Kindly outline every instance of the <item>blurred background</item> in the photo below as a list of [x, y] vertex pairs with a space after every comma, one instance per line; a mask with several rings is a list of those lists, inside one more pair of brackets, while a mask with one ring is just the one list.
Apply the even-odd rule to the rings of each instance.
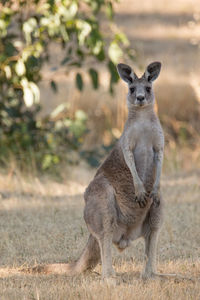
[[34, 174], [45, 173], [60, 176], [68, 166], [83, 164], [96, 168], [120, 136], [127, 116], [126, 101], [127, 86], [119, 78], [115, 67], [118, 62], [129, 63], [138, 75], [142, 75], [147, 64], [155, 60], [163, 62], [161, 74], [155, 85], [156, 108], [164, 129], [166, 142], [164, 168], [165, 172], [197, 169], [200, 164], [200, 15], [199, 0], [122, 0], [35, 0], [25, 1], [21, 0], [5, 1], [0, 2], [0, 163], [2, 169], [12, 174], [17, 170]]

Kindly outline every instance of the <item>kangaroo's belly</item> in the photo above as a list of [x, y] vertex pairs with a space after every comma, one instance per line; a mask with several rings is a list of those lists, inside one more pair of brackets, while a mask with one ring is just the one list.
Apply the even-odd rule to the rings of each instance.
[[[108, 157], [100, 167], [96, 175], [103, 173], [104, 175], [112, 185], [114, 188], [116, 193], [116, 197], [122, 200], [123, 198], [132, 202], [134, 196], [135, 190], [132, 175], [126, 163], [122, 152], [119, 147], [115, 147], [111, 153]], [[154, 156], [154, 152], [152, 147], [148, 147], [139, 143], [135, 148], [133, 152], [134, 156], [135, 163], [138, 174], [142, 181], [145, 187], [147, 192], [151, 192], [155, 177]]]

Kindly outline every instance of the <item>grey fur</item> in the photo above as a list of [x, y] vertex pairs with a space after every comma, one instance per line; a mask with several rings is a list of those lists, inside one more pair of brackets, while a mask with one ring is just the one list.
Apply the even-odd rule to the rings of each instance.
[[[164, 143], [164, 138], [162, 129], [158, 118], [154, 110], [154, 95], [152, 87], [152, 82], [159, 75], [161, 63], [156, 62], [149, 65], [141, 78], [137, 77], [131, 67], [120, 63], [117, 67], [120, 76], [128, 85], [129, 91], [127, 96], [128, 116], [123, 133], [111, 152], [99, 168], [94, 178], [87, 188], [84, 194], [85, 203], [84, 216], [90, 235], [88, 243], [80, 258], [76, 263], [70, 264], [62, 265], [62, 272], [71, 275], [79, 273], [95, 266], [100, 258], [102, 263], [102, 277], [107, 278], [113, 276], [111, 248], [113, 242], [119, 250], [125, 249], [129, 245], [132, 240], [143, 237], [145, 241], [145, 252], [147, 259], [143, 277], [148, 278], [156, 274], [156, 249], [158, 236], [162, 223], [163, 202], [160, 191], [160, 179], [162, 166]], [[54, 271], [58, 270], [51, 265], [46, 267], [46, 270]]]
[[[160, 63], [154, 63], [148, 66], [143, 77], [139, 79], [128, 65], [119, 64], [117, 69], [121, 77], [128, 83], [129, 91], [127, 98], [127, 102], [129, 113], [123, 132], [119, 140], [107, 158], [99, 168], [93, 180], [88, 187], [84, 195], [86, 204], [84, 212], [84, 218], [90, 232], [97, 240], [101, 249], [102, 274], [103, 278], [111, 276], [113, 272], [111, 261], [111, 240], [121, 251], [130, 244], [130, 241], [142, 236], [145, 240], [147, 261], [144, 274], [145, 277], [151, 277], [156, 271], [156, 252], [157, 238], [162, 222], [162, 213], [163, 203], [160, 192], [160, 180], [162, 164], [164, 144], [164, 138], [161, 126], [158, 118], [154, 111], [154, 96], [152, 88], [152, 80], [148, 80], [150, 75], [154, 80], [160, 71]], [[130, 77], [134, 80], [126, 80]]]

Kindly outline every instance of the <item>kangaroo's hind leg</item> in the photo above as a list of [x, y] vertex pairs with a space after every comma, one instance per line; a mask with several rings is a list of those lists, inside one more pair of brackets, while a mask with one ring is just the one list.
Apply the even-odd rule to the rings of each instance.
[[102, 269], [102, 278], [105, 279], [114, 276], [115, 273], [112, 266], [112, 233], [106, 232], [105, 232], [102, 237], [98, 239], [99, 244], [101, 253]]
[[157, 248], [158, 234], [159, 234], [158, 230], [153, 230], [149, 232], [149, 233], [145, 238], [145, 249], [146, 263], [144, 272], [143, 276], [144, 278], [148, 278], [152, 277], [157, 273], [156, 266], [156, 256]]
[[183, 278], [184, 280], [184, 277], [177, 274], [171, 273], [161, 273], [157, 272], [156, 264], [157, 244], [159, 233], [158, 229], [157, 231], [154, 231], [150, 232], [149, 236], [145, 238], [145, 248], [146, 262], [145, 269], [143, 275], [142, 274], [143, 279], [147, 279], [159, 277], [165, 277], [167, 278], [172, 277]]
[[85, 200], [86, 204], [84, 213], [84, 217], [89, 230], [99, 243], [102, 265], [102, 278], [105, 279], [113, 276], [114, 272], [112, 266], [112, 252], [111, 254], [112, 247], [113, 233], [116, 226], [117, 214], [116, 209], [116, 205], [113, 187], [110, 184], [106, 178], [102, 176], [97, 176], [91, 183], [87, 189], [85, 195]]
[[155, 277], [177, 277], [177, 274], [168, 274], [158, 273], [157, 270], [156, 266], [157, 262], [156, 255], [157, 257], [157, 246], [159, 233], [163, 222], [163, 201], [162, 198], [159, 205], [158, 205], [154, 203], [152, 205], [143, 226], [143, 234], [145, 241], [145, 250], [146, 262], [144, 271], [143, 276], [142, 274], [143, 279], [147, 279]]
[[156, 265], [157, 246], [159, 233], [163, 222], [163, 202], [161, 201], [159, 206], [157, 206], [154, 202], [151, 206], [143, 225], [143, 234], [145, 242], [145, 250], [146, 262], [144, 271], [143, 276], [143, 278], [149, 278], [153, 277], [157, 274]]

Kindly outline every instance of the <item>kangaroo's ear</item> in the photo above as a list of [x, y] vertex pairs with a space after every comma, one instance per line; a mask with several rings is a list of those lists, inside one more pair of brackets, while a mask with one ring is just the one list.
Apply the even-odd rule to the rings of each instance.
[[131, 67], [125, 64], [120, 63], [120, 64], [117, 65], [117, 70], [119, 74], [119, 75], [123, 80], [129, 84], [133, 82], [137, 77], [137, 76], [133, 71]]
[[159, 62], [154, 62], [150, 64], [147, 67], [145, 72], [143, 76], [144, 77], [149, 81], [151, 82], [155, 80], [159, 75], [161, 68], [161, 63]]

